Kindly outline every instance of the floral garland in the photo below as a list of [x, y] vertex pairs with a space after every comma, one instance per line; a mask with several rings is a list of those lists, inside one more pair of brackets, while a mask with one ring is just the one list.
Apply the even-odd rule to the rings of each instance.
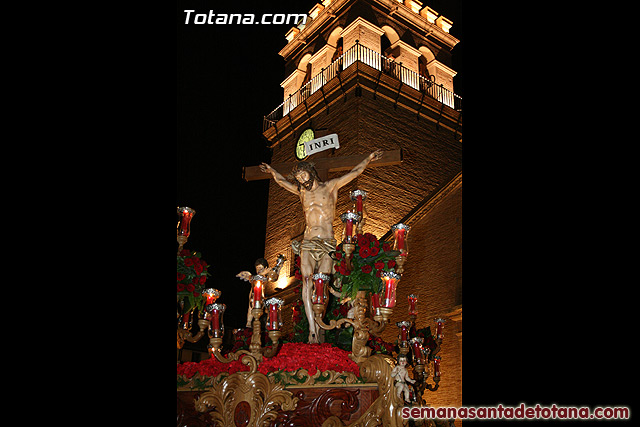
[[[333, 371], [352, 374], [359, 378], [360, 372], [359, 366], [348, 357], [349, 352], [338, 348], [327, 343], [320, 344], [284, 343], [276, 356], [272, 358], [264, 358], [258, 366], [258, 371], [266, 375], [272, 373], [280, 374], [284, 372], [295, 373], [302, 369], [306, 370], [309, 375], [316, 375], [320, 372]], [[215, 377], [221, 374], [231, 374], [241, 371], [248, 371], [250, 366], [242, 364], [241, 359], [224, 364], [213, 357], [200, 362], [187, 362], [177, 365], [178, 387], [189, 382], [184, 380], [191, 378], [197, 374], [201, 377]]]
[[177, 293], [178, 299], [184, 299], [184, 305], [183, 312], [187, 312], [195, 307], [202, 311], [205, 299], [202, 294], [207, 278], [211, 274], [207, 271], [209, 266], [205, 261], [201, 259], [201, 253], [194, 251], [183, 249], [177, 257]]
[[370, 233], [355, 235], [355, 249], [351, 257], [352, 271], [348, 270], [346, 266], [343, 244], [339, 244], [333, 258], [340, 263], [335, 264], [334, 283], [340, 283], [343, 298], [349, 297], [355, 299], [357, 292], [361, 290], [378, 293], [382, 290], [381, 273], [388, 271], [395, 271], [396, 264], [395, 257], [399, 255], [400, 251], [393, 251], [390, 243], [378, 240], [376, 236]]

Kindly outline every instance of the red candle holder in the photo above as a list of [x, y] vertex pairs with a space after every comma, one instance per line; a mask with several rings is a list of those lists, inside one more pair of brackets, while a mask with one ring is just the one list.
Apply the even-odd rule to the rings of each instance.
[[264, 286], [268, 280], [266, 277], [259, 275], [255, 275], [251, 277], [250, 281], [253, 287], [253, 309], [259, 309], [263, 307], [264, 293]]
[[383, 286], [381, 298], [380, 302], [380, 306], [384, 308], [394, 308], [396, 303], [396, 290], [397, 284], [401, 277], [400, 275], [394, 272], [386, 271], [382, 273], [381, 278], [384, 281]]
[[441, 318], [437, 318], [435, 319], [436, 325], [436, 338], [439, 339], [443, 339], [443, 334], [442, 332], [444, 324], [446, 320]]
[[424, 351], [423, 350], [422, 345], [424, 341], [422, 337], [415, 337], [408, 340], [413, 352], [414, 363], [420, 365], [424, 365], [425, 363]]
[[218, 290], [213, 288], [207, 288], [202, 291], [202, 294], [206, 299], [205, 305], [209, 305], [215, 303], [217, 299], [221, 296], [221, 291]]
[[177, 212], [180, 217], [178, 225], [178, 236], [189, 237], [190, 233], [190, 224], [191, 220], [195, 214], [196, 211], [188, 207], [178, 207]]
[[327, 294], [330, 278], [331, 277], [327, 275], [322, 273], [317, 273], [312, 276], [313, 285], [312, 302], [314, 304], [324, 304], [327, 298]]
[[226, 309], [226, 305], [214, 303], [214, 304], [205, 305], [205, 309], [209, 314], [211, 325], [210, 327], [211, 331], [211, 336], [215, 338], [222, 338], [224, 334], [223, 315]]
[[409, 311], [409, 315], [416, 315], [418, 314], [417, 309], [417, 304], [418, 296], [414, 294], [409, 294], [408, 297]]
[[193, 309], [183, 314], [182, 318], [182, 322], [183, 322], [182, 328], [186, 330], [190, 330], [192, 326], [192, 322], [193, 320], [192, 316], [193, 312]]
[[265, 306], [267, 307], [268, 317], [266, 328], [270, 331], [279, 330], [283, 324], [281, 314], [281, 308], [285, 301], [279, 298], [273, 297], [265, 300]]
[[353, 236], [354, 223], [360, 222], [361, 216], [353, 212], [348, 211], [348, 212], [341, 214], [340, 218], [345, 225], [342, 238], [343, 243], [355, 243], [355, 240]]
[[438, 377], [438, 379], [441, 375], [440, 369], [440, 365], [441, 357], [439, 356], [434, 356], [433, 360], [434, 374], [433, 373], [434, 378]]
[[363, 214], [363, 203], [367, 198], [367, 192], [363, 190], [357, 189], [350, 192], [350, 199], [356, 203], [356, 211], [361, 217]]
[[371, 293], [371, 305], [373, 316], [381, 316], [379, 298], [379, 294], [375, 293]]
[[392, 226], [391, 229], [394, 235], [394, 250], [400, 251], [402, 253], [399, 255], [408, 256], [408, 251], [407, 238], [410, 228], [411, 227], [401, 223], [399, 223]]
[[411, 323], [407, 321], [396, 322], [396, 326], [400, 328], [400, 335], [399, 337], [400, 347], [406, 347], [407, 345], [408, 336], [409, 328], [411, 327]]

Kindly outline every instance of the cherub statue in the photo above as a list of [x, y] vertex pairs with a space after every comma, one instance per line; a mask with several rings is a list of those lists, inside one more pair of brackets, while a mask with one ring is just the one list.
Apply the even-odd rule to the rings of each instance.
[[[257, 275], [266, 276], [272, 271], [268, 263], [265, 258], [260, 258], [255, 261], [254, 265]], [[251, 312], [253, 308], [253, 288], [251, 285], [249, 295], [249, 305], [247, 315], [247, 320], [246, 327], [250, 328], [252, 324], [253, 317]], [[249, 282], [252, 276], [252, 274], [248, 271], [242, 271], [235, 276], [243, 280]]]
[[397, 361], [397, 365], [393, 369], [391, 373], [391, 377], [395, 378], [395, 382], [396, 394], [398, 398], [402, 398], [401, 394], [404, 394], [404, 402], [410, 402], [410, 394], [409, 389], [406, 383], [407, 381], [414, 385], [415, 380], [411, 379], [408, 374], [406, 367], [407, 363], [407, 359], [406, 355], [399, 355]]

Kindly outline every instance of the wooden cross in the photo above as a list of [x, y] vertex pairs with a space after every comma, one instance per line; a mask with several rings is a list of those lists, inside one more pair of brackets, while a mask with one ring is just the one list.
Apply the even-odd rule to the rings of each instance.
[[[327, 181], [329, 172], [348, 171], [364, 160], [369, 154], [330, 157], [330, 153], [336, 150], [328, 150], [311, 156], [306, 160], [315, 163], [315, 168], [318, 173], [319, 178], [323, 181]], [[373, 167], [386, 166], [400, 164], [402, 161], [402, 149], [396, 150], [384, 151], [381, 159], [372, 161], [367, 167]], [[258, 166], [243, 167], [243, 177], [246, 181], [250, 181], [273, 178], [271, 174], [262, 172]], [[286, 177], [291, 171], [297, 162], [271, 164], [270, 166], [282, 175]]]

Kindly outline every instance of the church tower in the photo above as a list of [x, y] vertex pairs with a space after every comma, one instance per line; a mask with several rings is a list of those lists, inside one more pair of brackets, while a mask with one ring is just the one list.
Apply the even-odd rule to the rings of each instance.
[[[349, 192], [358, 188], [367, 191], [365, 231], [387, 238], [391, 225], [402, 222], [412, 227], [408, 240], [410, 253], [397, 294], [398, 302], [389, 325], [381, 335], [386, 341], [395, 342], [398, 332], [395, 323], [408, 318], [408, 294], [418, 294], [418, 328], [429, 326], [434, 329], [434, 317], [446, 318], [441, 354], [442, 378], [437, 392], [429, 393], [426, 401], [433, 406], [461, 406], [462, 355], [462, 99], [454, 93], [451, 51], [459, 41], [448, 32], [455, 23], [427, 5], [415, 0], [323, 0], [310, 10], [306, 21], [290, 29], [285, 35], [287, 43], [279, 53], [285, 60], [282, 103], [264, 117], [263, 134], [273, 152], [271, 166], [287, 177], [294, 162], [304, 159], [314, 162], [322, 180], [340, 176], [355, 166], [358, 155], [362, 158], [378, 147], [386, 152], [378, 167], [371, 167], [339, 192], [334, 223], [335, 238], [340, 242], [343, 225], [338, 216], [352, 207]], [[280, 252], [288, 257], [275, 288], [265, 290], [268, 295], [278, 294], [289, 304], [295, 297], [291, 240], [302, 240], [304, 221], [300, 200], [270, 180], [265, 256], [272, 265]], [[339, 148], [312, 154], [304, 151], [302, 142], [330, 134], [338, 134]], [[247, 167], [244, 172], [246, 180], [271, 178], [256, 167]], [[282, 316], [290, 316], [291, 311], [284, 310]]]

